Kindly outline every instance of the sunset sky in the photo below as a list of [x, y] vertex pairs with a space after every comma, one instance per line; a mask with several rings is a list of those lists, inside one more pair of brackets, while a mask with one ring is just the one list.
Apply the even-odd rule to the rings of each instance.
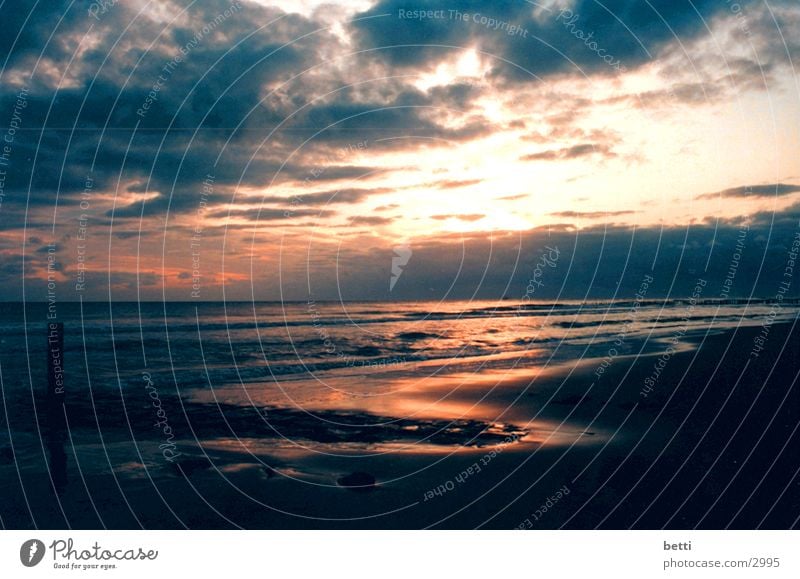
[[[416, 299], [520, 297], [543, 248], [557, 246], [564, 255], [540, 297], [620, 296], [637, 286], [643, 272], [656, 270], [661, 294], [686, 295], [692, 279], [705, 273], [718, 285], [729, 267], [737, 232], [748, 229], [737, 293], [771, 295], [800, 220], [800, 6], [797, 1], [655, 0], [589, 0], [417, 2], [215, 1], [25, 2], [2, 4], [0, 125], [7, 163], [0, 159], [0, 299], [47, 300], [48, 269], [61, 300], [202, 299]], [[412, 249], [402, 277], [389, 292], [393, 254], [400, 246]]]

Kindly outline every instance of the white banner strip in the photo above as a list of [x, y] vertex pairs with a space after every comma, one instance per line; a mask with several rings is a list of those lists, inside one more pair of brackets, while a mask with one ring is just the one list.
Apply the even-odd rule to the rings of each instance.
[[327, 579], [469, 577], [576, 577], [580, 573], [602, 578], [693, 577], [800, 577], [800, 534], [780, 531], [602, 531], [525, 532], [515, 531], [246, 531], [7, 531], [0, 533], [0, 576], [7, 577], [167, 577], [171, 574], [202, 573], [202, 577], [244, 577], [255, 572], [260, 577], [318, 577]]

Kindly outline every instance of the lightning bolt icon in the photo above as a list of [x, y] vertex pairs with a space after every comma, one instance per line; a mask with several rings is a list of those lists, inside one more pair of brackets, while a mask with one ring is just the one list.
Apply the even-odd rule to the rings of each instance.
[[391, 276], [389, 286], [391, 292], [402, 274], [404, 268], [408, 263], [413, 253], [409, 245], [403, 245], [402, 246], [398, 246], [393, 249], [395, 255], [392, 257]]

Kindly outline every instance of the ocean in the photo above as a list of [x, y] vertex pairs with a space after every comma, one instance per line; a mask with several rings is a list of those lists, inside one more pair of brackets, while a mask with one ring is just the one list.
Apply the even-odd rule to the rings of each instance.
[[[687, 300], [633, 301], [457, 302], [342, 303], [328, 302], [199, 303], [181, 302], [153, 303], [58, 303], [55, 317], [65, 325], [65, 356], [70, 390], [83, 390], [91, 384], [97, 390], [137, 387], [145, 371], [179, 392], [269, 381], [286, 383], [346, 376], [377, 381], [384, 375], [424, 375], [431, 372], [475, 372], [562, 363], [566, 361], [607, 356], [610, 349], [618, 355], [649, 353], [663, 348], [665, 342], [678, 337], [683, 345], [695, 336], [745, 327], [792, 320], [799, 310], [797, 305], [775, 306], [769, 303], [742, 305], [719, 302], [691, 303]], [[48, 310], [44, 303], [0, 303], [0, 335], [2, 372], [6, 393], [37, 388], [43, 381]]]

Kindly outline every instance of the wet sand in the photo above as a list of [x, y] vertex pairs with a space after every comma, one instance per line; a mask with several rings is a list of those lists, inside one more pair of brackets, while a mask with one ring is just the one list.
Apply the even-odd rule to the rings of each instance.
[[[757, 359], [748, 359], [758, 327], [697, 338], [697, 347], [675, 353], [651, 381], [660, 353], [616, 358], [598, 375], [602, 359], [588, 359], [545, 369], [525, 368], [507, 372], [442, 376], [422, 384], [384, 384], [386, 395], [372, 399], [344, 396], [297, 408], [256, 404], [255, 408], [238, 403], [234, 392], [216, 391], [222, 406], [195, 392], [178, 399], [162, 394], [164, 407], [168, 409], [177, 459], [165, 460], [162, 431], [131, 426], [152, 423], [146, 401], [130, 399], [105, 398], [92, 405], [73, 396], [68, 416], [71, 436], [65, 443], [67, 485], [59, 495], [54, 491], [44, 458], [47, 454], [34, 429], [14, 431], [14, 457], [0, 453], [1, 521], [4, 528], [519, 528], [788, 528], [796, 525], [800, 510], [798, 435], [800, 400], [796, 383], [800, 333], [787, 324], [771, 327], [768, 346]], [[265, 387], [250, 384], [253, 394]]]

